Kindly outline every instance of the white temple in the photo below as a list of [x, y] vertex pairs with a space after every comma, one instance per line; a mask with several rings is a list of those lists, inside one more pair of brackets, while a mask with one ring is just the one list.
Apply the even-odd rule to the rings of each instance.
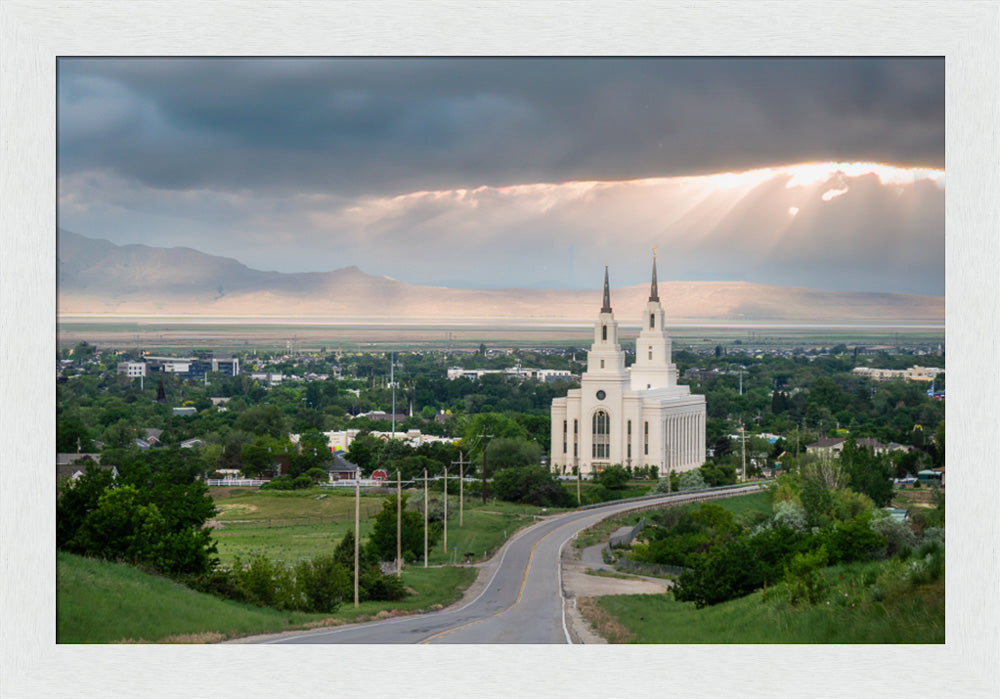
[[576, 465], [582, 473], [600, 473], [605, 467], [615, 464], [626, 466], [657, 466], [660, 477], [700, 467], [705, 460], [706, 408], [704, 396], [690, 393], [689, 386], [677, 385], [677, 368], [671, 361], [671, 341], [664, 327], [665, 314], [659, 300], [654, 256], [650, 296], [642, 317], [642, 329], [636, 341], [636, 361], [626, 370], [625, 355], [618, 341], [618, 327], [611, 308], [607, 266], [605, 270], [603, 304], [595, 326], [594, 341], [587, 357], [587, 369], [581, 377], [581, 388], [569, 390], [566, 397], [554, 399], [551, 408], [551, 465], [556, 474], [570, 474]]

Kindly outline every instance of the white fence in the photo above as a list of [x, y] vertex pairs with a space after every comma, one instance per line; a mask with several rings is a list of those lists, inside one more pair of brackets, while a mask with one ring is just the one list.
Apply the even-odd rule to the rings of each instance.
[[[352, 479], [343, 479], [335, 481], [319, 482], [317, 486], [328, 487], [355, 487], [356, 483], [362, 487], [395, 487], [396, 483], [395, 478], [383, 480], [377, 479], [363, 478], [358, 480]], [[224, 479], [206, 479], [205, 483], [209, 486], [260, 486], [268, 482], [267, 480], [253, 479], [228, 478]], [[423, 478], [402, 481], [402, 485], [422, 484]], [[468, 483], [477, 483], [481, 480], [474, 477], [466, 477], [462, 479]], [[429, 476], [428, 481], [442, 480], [443, 476]], [[458, 475], [449, 475], [448, 480], [453, 481], [458, 481]]]
[[395, 486], [395, 480], [390, 481], [388, 480], [360, 478], [362, 479], [343, 479], [335, 481], [322, 482], [317, 485], [327, 487], [354, 487], [357, 485], [364, 487], [381, 487], [391, 485]]
[[229, 478], [225, 479], [206, 479], [206, 484], [209, 486], [259, 486], [268, 481], [256, 479], [248, 479]]

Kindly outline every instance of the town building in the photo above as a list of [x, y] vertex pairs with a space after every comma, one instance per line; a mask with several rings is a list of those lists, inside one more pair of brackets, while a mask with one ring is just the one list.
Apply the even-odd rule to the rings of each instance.
[[477, 380], [488, 374], [502, 374], [509, 378], [521, 381], [529, 379], [544, 382], [571, 381], [576, 377], [568, 370], [525, 368], [518, 366], [505, 369], [465, 369], [458, 367], [452, 367], [447, 370], [447, 379], [452, 380], [460, 378], [466, 378], [472, 380]]
[[[204, 379], [209, 372], [216, 372], [231, 376], [239, 375], [239, 359], [231, 355], [213, 355], [205, 358], [182, 357], [146, 356], [143, 362], [135, 362], [119, 363], [117, 372], [121, 374], [128, 372], [128, 376], [148, 376], [150, 372], [156, 371], [175, 374], [192, 379]], [[133, 366], [139, 364], [145, 365], [143, 369]], [[143, 373], [131, 373], [135, 371], [142, 371]]]
[[917, 381], [929, 381], [933, 382], [937, 375], [945, 373], [945, 368], [914, 366], [907, 369], [900, 370], [865, 367], [857, 367], [852, 370], [853, 375], [864, 376], [877, 381], [894, 380]]
[[[376, 431], [365, 432], [366, 435], [386, 441], [390, 439], [397, 439], [402, 441], [409, 447], [416, 448], [423, 444], [436, 442], [453, 443], [460, 439], [423, 434], [419, 429], [410, 429], [408, 430], [397, 430], [396, 432]], [[330, 451], [334, 453], [348, 451], [354, 440], [363, 433], [358, 429], [348, 429], [340, 431], [329, 431], [322, 433], [326, 436]], [[291, 433], [288, 438], [293, 445], [299, 445], [301, 434]]]
[[146, 362], [130, 362], [121, 362], [117, 364], [117, 374], [127, 376], [128, 378], [145, 377], [147, 374], [147, 366]]
[[691, 394], [689, 386], [677, 384], [677, 367], [671, 362], [672, 344], [664, 326], [665, 314], [659, 299], [654, 257], [650, 296], [642, 315], [642, 329], [636, 341], [636, 362], [627, 369], [610, 300], [608, 271], [605, 267], [603, 303], [594, 327], [594, 341], [587, 355], [587, 370], [582, 374], [579, 389], [570, 389], [565, 397], [554, 399], [551, 408], [551, 468], [559, 475], [571, 474], [576, 466], [580, 473], [599, 473], [610, 465], [637, 466], [655, 466], [661, 476], [698, 468], [705, 461], [706, 408], [704, 395]]
[[[839, 456], [847, 442], [847, 438], [839, 437], [822, 437], [815, 442], [806, 446], [806, 453], [829, 456]], [[856, 439], [855, 443], [858, 448], [868, 449], [877, 455], [895, 451], [902, 451], [907, 452], [912, 449], [908, 446], [892, 442], [885, 444], [874, 438], [865, 437]]]

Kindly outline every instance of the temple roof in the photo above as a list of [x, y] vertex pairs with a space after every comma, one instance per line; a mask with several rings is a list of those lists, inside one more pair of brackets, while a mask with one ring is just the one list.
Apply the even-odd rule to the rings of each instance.
[[611, 313], [612, 309], [610, 303], [609, 281], [608, 276], [608, 266], [605, 265], [604, 287], [603, 296], [603, 305], [600, 313]]
[[651, 290], [649, 300], [651, 302], [659, 302], [657, 283], [656, 262], [655, 250], [654, 252], [652, 272]]

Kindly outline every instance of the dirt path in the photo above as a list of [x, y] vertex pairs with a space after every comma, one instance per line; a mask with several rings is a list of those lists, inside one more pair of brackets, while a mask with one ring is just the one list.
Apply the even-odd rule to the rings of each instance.
[[603, 543], [581, 550], [568, 545], [564, 550], [561, 562], [563, 593], [567, 601], [567, 622], [576, 642], [588, 644], [607, 644], [607, 640], [595, 631], [592, 625], [580, 612], [579, 603], [581, 599], [609, 595], [640, 594], [663, 594], [669, 587], [669, 581], [634, 576], [622, 577], [588, 574], [586, 570], [602, 570], [618, 575], [610, 565], [604, 564], [601, 554]]

